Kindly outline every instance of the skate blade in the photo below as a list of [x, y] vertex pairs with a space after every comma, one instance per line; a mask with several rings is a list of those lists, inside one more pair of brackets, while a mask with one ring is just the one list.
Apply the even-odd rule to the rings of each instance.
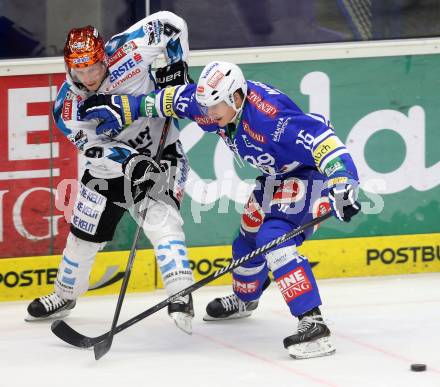
[[207, 314], [203, 317], [203, 321], [218, 321], [231, 320], [243, 318], [251, 316], [252, 312], [247, 312], [243, 313], [236, 313], [230, 316], [223, 318], [216, 318], [211, 316]]
[[44, 321], [58, 319], [63, 318], [69, 315], [71, 311], [70, 309], [68, 310], [64, 310], [48, 316], [42, 317], [35, 317], [31, 315], [28, 312], [28, 315], [23, 319], [27, 322]]
[[298, 360], [318, 357], [332, 355], [337, 351], [331, 342], [329, 337], [325, 337], [314, 341], [310, 342], [303, 343], [290, 346], [287, 349], [291, 357]]
[[193, 334], [192, 333], [192, 317], [186, 314], [179, 312], [174, 312], [176, 313], [171, 313], [170, 317], [171, 317], [177, 327], [184, 332], [189, 335]]

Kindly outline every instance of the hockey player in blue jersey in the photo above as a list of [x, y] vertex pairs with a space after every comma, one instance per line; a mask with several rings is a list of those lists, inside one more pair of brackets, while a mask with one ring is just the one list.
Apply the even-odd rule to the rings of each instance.
[[[185, 85], [158, 90], [143, 96], [123, 96], [130, 101], [130, 112], [122, 109], [121, 96], [96, 95], [85, 102], [80, 112], [84, 120], [100, 118], [103, 130], [122, 131], [129, 114], [133, 120], [139, 117], [162, 117], [169, 116], [193, 120], [205, 131], [219, 134], [231, 150], [262, 172], [244, 210], [239, 234], [233, 242], [233, 258], [236, 259], [324, 213], [331, 210], [339, 220], [347, 222], [360, 211], [360, 206], [356, 199], [358, 180], [356, 168], [347, 149], [323, 117], [315, 114], [306, 114], [288, 97], [279, 90], [260, 82], [246, 81], [240, 68], [232, 63], [216, 61], [207, 65], [202, 72], [197, 85]], [[233, 294], [212, 300], [207, 306], [204, 320], [208, 321], [247, 317], [256, 309], [262, 292], [271, 283], [267, 274], [270, 270], [293, 316], [299, 319], [297, 333], [284, 338], [284, 346], [292, 357], [298, 359], [329, 355], [336, 351], [330, 340], [330, 332], [323, 319], [319, 308], [321, 301], [317, 285], [308, 259], [298, 253], [297, 249], [315, 230], [309, 229], [299, 236], [276, 247], [266, 254], [256, 257], [233, 271]], [[139, 166], [148, 161], [140, 160]]]

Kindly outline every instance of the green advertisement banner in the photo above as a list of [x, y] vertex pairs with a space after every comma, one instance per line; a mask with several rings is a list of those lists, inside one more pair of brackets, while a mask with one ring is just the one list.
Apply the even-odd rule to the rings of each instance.
[[[325, 223], [312, 238], [321, 239], [386, 235], [433, 233], [440, 231], [440, 133], [437, 122], [440, 106], [440, 78], [437, 71], [440, 67], [440, 55], [419, 55], [394, 57], [252, 64], [241, 65], [247, 79], [257, 80], [273, 85], [288, 94], [304, 111], [320, 113], [330, 118], [338, 135], [348, 146], [358, 167], [362, 183], [360, 197], [364, 212], [347, 225], [332, 219]], [[188, 155], [193, 173], [197, 174], [197, 184], [189, 184], [183, 207], [187, 240], [190, 246], [230, 244], [238, 230], [240, 222], [240, 214], [247, 197], [245, 186], [257, 175], [256, 170], [236, 162], [217, 135], [204, 134], [191, 123], [181, 121], [181, 138]], [[135, 225], [126, 217], [115, 240], [107, 246], [111, 249], [127, 249]], [[202, 68], [191, 68], [191, 76], [196, 80]], [[222, 176], [227, 183], [221, 184]]]
[[[246, 78], [270, 84], [288, 94], [304, 111], [320, 113], [330, 119], [338, 135], [347, 145], [358, 167], [361, 180], [360, 199], [364, 212], [346, 225], [334, 219], [325, 222], [313, 238], [326, 239], [440, 233], [440, 130], [437, 122], [440, 108], [440, 54], [351, 59], [341, 59], [245, 64], [241, 65]], [[0, 257], [12, 257], [61, 254], [69, 228], [64, 215], [57, 205], [59, 184], [69, 180], [75, 182], [80, 162], [74, 148], [55, 127], [50, 117], [51, 106], [65, 74], [0, 76], [0, 207]], [[190, 160], [191, 169], [182, 210], [188, 247], [230, 245], [239, 228], [241, 213], [258, 172], [242, 161], [236, 160], [217, 135], [203, 133], [194, 122], [180, 121], [181, 140]], [[130, 248], [136, 225], [127, 213], [117, 229], [114, 240], [106, 245], [106, 250], [126, 250]], [[202, 67], [191, 67], [191, 77], [197, 80]], [[140, 247], [151, 247], [142, 235]]]

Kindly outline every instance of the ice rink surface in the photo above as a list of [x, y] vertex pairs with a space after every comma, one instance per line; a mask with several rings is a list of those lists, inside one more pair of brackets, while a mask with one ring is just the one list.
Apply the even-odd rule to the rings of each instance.
[[[176, 387], [340, 386], [349, 387], [371, 386], [422, 387], [440, 386], [440, 273], [417, 275], [361, 278], [319, 281], [323, 304], [322, 311], [331, 329], [337, 352], [332, 356], [298, 361], [290, 358], [282, 345], [283, 338], [294, 333], [296, 325], [274, 283], [264, 294], [257, 310], [250, 318], [225, 322], [207, 323], [202, 321], [205, 306], [212, 298], [230, 293], [230, 287], [207, 287], [194, 292], [196, 315], [192, 336], [185, 335], [172, 324], [163, 309], [117, 335], [109, 353], [99, 361], [94, 361], [93, 350], [77, 349], [65, 344], [52, 334], [49, 322], [27, 323], [23, 321], [27, 302], [0, 303], [1, 316], [0, 323], [0, 387], [32, 386], [57, 387], [169, 386]], [[67, 320], [79, 332], [91, 336], [102, 334], [109, 329], [117, 297], [83, 297]], [[127, 295], [119, 321], [123, 321], [166, 298], [163, 290], [151, 293]], [[410, 363], [427, 363], [427, 372], [410, 372]]]

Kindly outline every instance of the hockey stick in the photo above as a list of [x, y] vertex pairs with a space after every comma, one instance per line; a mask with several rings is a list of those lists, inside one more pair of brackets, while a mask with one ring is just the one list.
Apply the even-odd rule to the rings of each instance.
[[[113, 334], [117, 334], [134, 324], [164, 308], [178, 298], [189, 294], [238, 267], [258, 255], [266, 252], [272, 248], [301, 234], [303, 231], [320, 223], [332, 216], [331, 211], [314, 219], [310, 222], [275, 239], [263, 246], [232, 262], [228, 265], [216, 271], [210, 275], [182, 290], [141, 313], [135, 316], [118, 326], [113, 330]], [[104, 334], [96, 337], [87, 337], [77, 332], [62, 320], [57, 320], [52, 323], [51, 329], [53, 333], [65, 342], [74, 346], [82, 348], [95, 347], [95, 358], [96, 356], [96, 347], [105, 345], [100, 343], [108, 341], [109, 333]]]
[[[145, 192], [145, 197], [140, 205], [141, 207], [145, 202], [145, 207], [140, 212], [140, 220], [138, 220], [138, 225], [135, 232], [128, 260], [119, 295], [110, 331], [106, 334], [104, 340], [97, 342], [94, 346], [95, 359], [98, 360], [110, 350], [115, 332], [120, 313], [125, 296], [133, 265], [137, 250], [137, 244], [146, 214], [148, 206], [147, 204], [149, 199], [148, 195], [151, 189], [151, 185]], [[160, 163], [171, 123], [171, 117], [167, 117], [161, 135], [157, 152], [153, 161], [157, 164]]]

